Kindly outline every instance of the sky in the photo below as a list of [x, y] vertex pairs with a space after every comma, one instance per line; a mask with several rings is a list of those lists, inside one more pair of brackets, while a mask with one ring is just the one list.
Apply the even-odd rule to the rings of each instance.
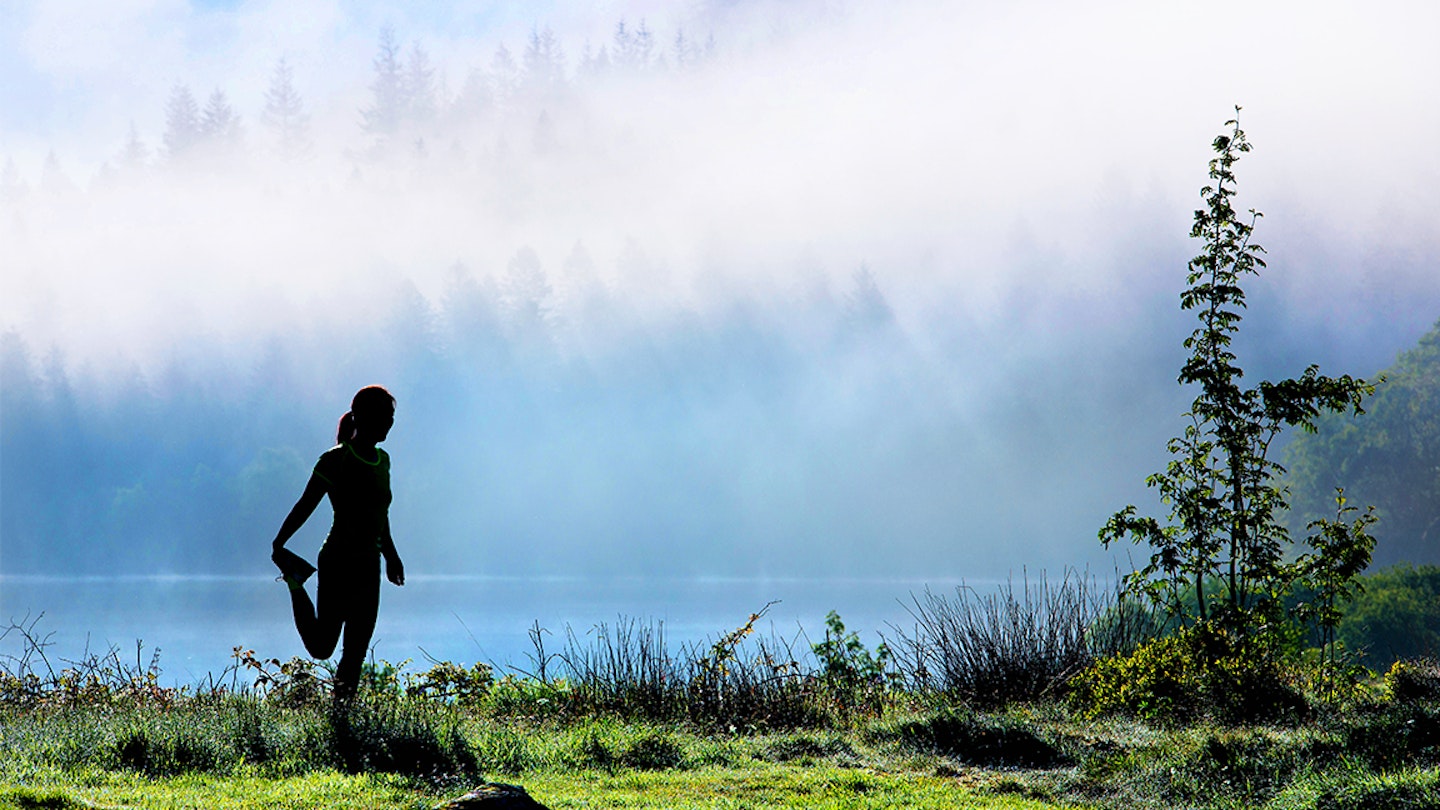
[[[1185, 327], [1171, 312], [1192, 247], [1185, 239], [1213, 139], [1237, 106], [1255, 151], [1241, 162], [1241, 206], [1264, 211], [1260, 234], [1272, 265], [1253, 292], [1260, 367], [1291, 374], [1313, 361], [1336, 373], [1373, 374], [1431, 326], [1440, 310], [1440, 7], [1427, 1], [1349, 3], [935, 2], [441, 3], [136, 0], [93, 2], [21, 0], [0, 6], [0, 156], [30, 193], [0, 206], [0, 329], [17, 331], [36, 347], [58, 346], [71, 363], [104, 365], [119, 354], [149, 370], [200, 334], [245, 348], [262, 336], [363, 316], [402, 279], [436, 302], [455, 263], [497, 279], [522, 247], [534, 249], [561, 299], [583, 286], [561, 268], [579, 243], [593, 258], [599, 280], [650, 327], [688, 317], [724, 324], [738, 299], [775, 307], [843, 294], [862, 264], [879, 283], [905, 342], [903, 379], [926, 390], [921, 416], [874, 451], [894, 478], [869, 487], [876, 525], [913, 528], [933, 543], [968, 517], [1040, 534], [1093, 539], [1098, 520], [1141, 492], [1183, 399], [1135, 374], [1175, 359]], [[360, 125], [380, 30], [389, 25], [405, 48], [421, 42], [450, 96], [504, 44], [518, 57], [531, 31], [553, 30], [572, 74], [582, 53], [610, 42], [617, 21], [650, 26], [665, 49], [678, 31], [715, 42], [715, 57], [694, 69], [603, 80], [554, 116], [556, 151], [528, 150], [529, 123], [432, 140], [423, 163], [375, 163]], [[167, 171], [160, 155], [166, 100], [179, 82], [203, 99], [220, 87], [241, 117], [249, 157], [216, 161], [200, 172]], [[262, 158], [268, 133], [259, 116], [278, 59], [287, 59], [311, 116], [318, 155], [299, 169]], [[793, 398], [783, 446], [806, 453], [801, 425], [838, 418], [832, 390], [819, 383]], [[756, 450], [744, 470], [770, 470], [797, 494], [828, 474], [820, 454], [794, 466]], [[152, 158], [143, 178], [106, 183], [133, 126]], [[783, 504], [794, 533], [822, 532], [787, 499], [736, 498], [762, 514]], [[942, 459], [943, 436], [976, 436], [973, 452]], [[1119, 408], [1119, 423], [1075, 428], [1073, 418]], [[1023, 563], [1022, 552], [985, 551], [991, 570]], [[949, 484], [983, 481], [983, 498], [958, 499]], [[1094, 559], [1055, 543], [1044, 560]], [[657, 480], [686, 463], [664, 454]], [[593, 358], [610, 350], [594, 338], [580, 349]], [[51, 155], [63, 182], [45, 183]], [[841, 557], [861, 565], [863, 546]]]

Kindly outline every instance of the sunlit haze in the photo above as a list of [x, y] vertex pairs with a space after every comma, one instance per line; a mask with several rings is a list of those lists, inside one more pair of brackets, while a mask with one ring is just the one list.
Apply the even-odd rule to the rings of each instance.
[[[1235, 109], [1255, 149], [1239, 163], [1239, 205], [1264, 211], [1256, 234], [1271, 263], [1252, 288], [1241, 360], [1258, 378], [1294, 374], [1313, 361], [1330, 373], [1374, 374], [1440, 315], [1440, 11], [1437, 3], [839, 2], [432, 3], [137, 0], [86, 3], [21, 0], [0, 8], [0, 329], [6, 336], [7, 399], [0, 572], [265, 572], [269, 541], [357, 387], [379, 381], [396, 393], [394, 534], [415, 574], [464, 573], [960, 577], [1111, 563], [1094, 538], [1103, 518], [1127, 502], [1154, 503], [1142, 480], [1159, 466], [1189, 397], [1174, 383], [1191, 317], [1177, 309], [1211, 143]], [[391, 41], [406, 97], [386, 120], [378, 64]], [[286, 125], [274, 116], [282, 58], [301, 115]], [[178, 140], [173, 106], [182, 87], [196, 103], [194, 138]], [[22, 415], [43, 412], [69, 444], [17, 433]]]

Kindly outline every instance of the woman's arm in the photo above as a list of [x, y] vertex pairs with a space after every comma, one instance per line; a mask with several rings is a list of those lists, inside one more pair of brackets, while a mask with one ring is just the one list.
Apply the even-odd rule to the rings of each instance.
[[304, 491], [285, 519], [272, 545], [275, 552], [281, 550], [287, 541], [295, 534], [314, 512], [326, 493], [327, 485], [323, 479], [312, 473]]
[[387, 514], [383, 519], [382, 530], [380, 539], [381, 547], [381, 552], [385, 560], [387, 579], [398, 586], [403, 586], [405, 581], [403, 563], [395, 548], [391, 533]]

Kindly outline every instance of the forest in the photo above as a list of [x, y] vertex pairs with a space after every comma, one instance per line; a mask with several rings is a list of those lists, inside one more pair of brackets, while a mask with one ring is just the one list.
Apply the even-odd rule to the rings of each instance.
[[[243, 116], [226, 92], [174, 84], [148, 138], [136, 126], [86, 185], [70, 180], [55, 154], [29, 179], [8, 160], [0, 184], [9, 249], [21, 251], [6, 280], [25, 315], [3, 331], [3, 555], [5, 572], [261, 572], [266, 562], [252, 552], [284, 512], [354, 388], [382, 380], [401, 396], [397, 518], [418, 537], [421, 569], [642, 572], [665, 561], [656, 551], [678, 541], [691, 551], [672, 573], [845, 572], [882, 541], [890, 550], [881, 570], [913, 573], [938, 554], [970, 571], [1001, 574], [1015, 564], [960, 528], [976, 524], [1033, 550], [1035, 563], [1073, 563], [1103, 500], [1128, 491], [1181, 398], [1162, 382], [1174, 350], [1144, 336], [1180, 328], [1163, 285], [1145, 273], [1123, 290], [1077, 288], [1056, 304], [1013, 302], [1018, 312], [997, 318], [982, 298], [917, 288], [902, 266], [871, 264], [864, 253], [792, 247], [763, 256], [729, 248], [718, 231], [697, 254], [679, 253], [665, 230], [598, 234], [616, 221], [570, 227], [565, 195], [596, 193], [556, 180], [611, 164], [637, 188], [604, 187], [604, 210], [633, 208], [659, 150], [653, 119], [693, 109], [674, 102], [717, 69], [736, 70], [766, 57], [678, 29], [661, 34], [641, 22], [620, 21], [595, 44], [565, 49], [551, 30], [536, 25], [517, 53], [499, 44], [456, 81], [433, 63], [423, 43], [385, 28], [369, 61], [363, 99], [340, 113], [299, 93], [304, 77], [282, 56]], [[1433, 498], [1390, 504], [1386, 487], [1358, 481], [1357, 497], [1381, 508], [1376, 563], [1433, 562]], [[1302, 436], [1294, 458], [1298, 526], [1324, 507], [1344, 442], [1322, 460]], [[1282, 372], [1316, 333], [1284, 334], [1258, 324], [1259, 373]], [[348, 232], [401, 233], [420, 215], [437, 220], [441, 239], [348, 247]], [[272, 267], [277, 252], [319, 257], [315, 278], [347, 275], [342, 291]], [[1392, 418], [1388, 391], [1427, 377], [1423, 370], [1381, 386], [1374, 421], [1357, 421], [1350, 435]], [[334, 257], [285, 237], [288, 220], [304, 221]], [[198, 235], [175, 245], [164, 219], [188, 210]], [[1420, 463], [1434, 443], [1420, 430], [1396, 464]], [[1157, 242], [1117, 257], [1125, 265], [1170, 249]], [[84, 245], [57, 266], [48, 252], [55, 241]], [[158, 273], [157, 282], [110, 290], [105, 283]], [[559, 220], [558, 237], [529, 230], [533, 218]], [[1129, 460], [1093, 475], [1096, 456]], [[1256, 306], [1276, 306], [1276, 292], [1260, 288]], [[1045, 492], [1046, 510], [1025, 508], [1034, 491]], [[95, 275], [118, 250], [123, 267]], [[97, 227], [66, 225], [78, 211]], [[1354, 347], [1330, 351], [1353, 363]]]

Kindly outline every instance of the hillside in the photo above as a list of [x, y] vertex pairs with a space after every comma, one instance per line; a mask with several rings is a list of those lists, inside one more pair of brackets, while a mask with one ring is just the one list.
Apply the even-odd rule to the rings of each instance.
[[1343, 487], [1352, 505], [1374, 504], [1380, 519], [1373, 532], [1378, 540], [1373, 564], [1378, 567], [1401, 562], [1440, 563], [1440, 450], [1440, 321], [1414, 347], [1400, 354], [1395, 363], [1386, 369], [1373, 397], [1366, 404], [1367, 413], [1357, 417], [1327, 415], [1318, 421], [1316, 433], [1298, 435], [1287, 451], [1288, 482], [1292, 489], [1293, 531], [1301, 532], [1308, 521], [1333, 511], [1335, 487]]

